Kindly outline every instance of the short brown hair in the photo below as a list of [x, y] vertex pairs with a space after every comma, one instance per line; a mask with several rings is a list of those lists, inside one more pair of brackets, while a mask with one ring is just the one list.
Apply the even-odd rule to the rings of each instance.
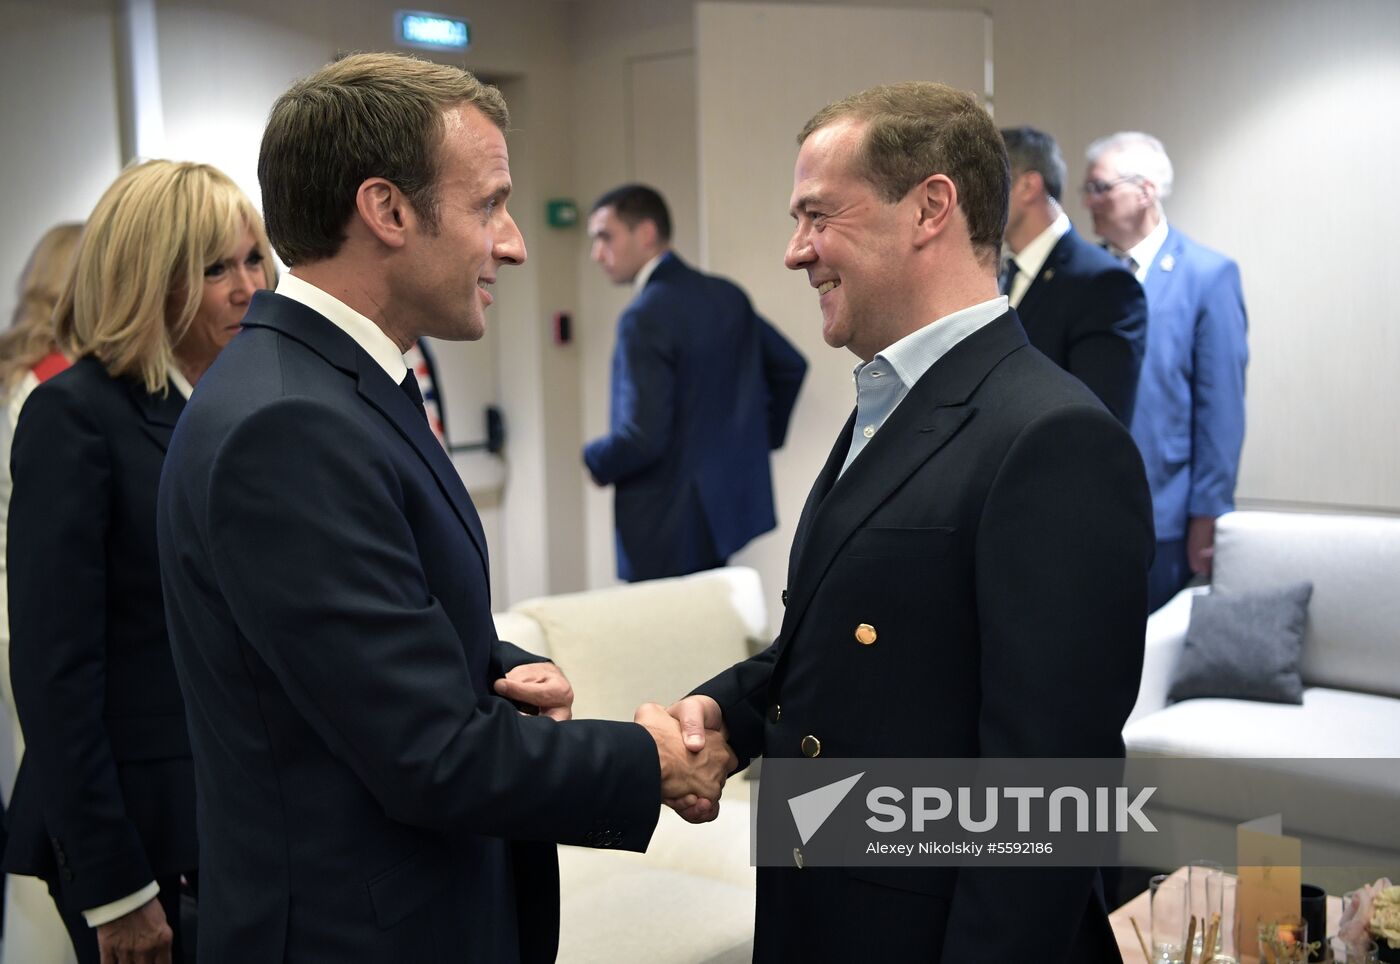
[[869, 123], [858, 157], [859, 173], [888, 204], [897, 202], [926, 177], [942, 173], [955, 184], [974, 248], [983, 254], [999, 252], [1006, 221], [1010, 178], [1006, 151], [1000, 134], [987, 112], [972, 95], [935, 82], [907, 82], [871, 88], [828, 105], [807, 122], [798, 137], [799, 146], [816, 130], [848, 116]]
[[226, 174], [209, 165], [153, 159], [125, 169], [100, 198], [81, 235], [72, 272], [54, 310], [55, 340], [70, 357], [94, 355], [112, 375], [138, 379], [151, 394], [165, 391], [175, 346], [186, 333], [203, 299], [205, 268], [237, 251], [245, 227], [252, 232], [263, 259], [264, 281], [272, 287], [273, 268], [262, 223], [251, 202]]
[[462, 69], [391, 53], [353, 54], [330, 64], [294, 85], [274, 103], [261, 145], [258, 170], [268, 234], [281, 259], [290, 266], [331, 257], [341, 249], [360, 185], [369, 178], [382, 177], [398, 186], [430, 231], [437, 230], [439, 154], [444, 132], [443, 113], [465, 102], [475, 107], [503, 131], [509, 126], [509, 112], [499, 91]]

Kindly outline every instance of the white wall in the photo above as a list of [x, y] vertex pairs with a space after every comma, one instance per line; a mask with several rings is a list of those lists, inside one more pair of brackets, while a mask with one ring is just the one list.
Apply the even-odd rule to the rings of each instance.
[[[737, 554], [733, 561], [759, 570], [771, 612], [780, 613], [780, 593], [786, 584], [790, 545], [809, 489], [854, 404], [853, 354], [828, 348], [821, 335], [820, 309], [805, 272], [788, 271], [782, 260], [793, 226], [788, 210], [796, 151], [795, 137], [804, 122], [826, 104], [856, 90], [908, 79], [939, 80], [985, 95], [987, 15], [978, 11], [820, 7], [766, 3], [702, 2], [696, 5], [703, 263], [709, 270], [739, 280], [757, 307], [808, 359], [809, 367], [785, 447], [772, 458], [778, 526]], [[805, 77], [812, 53], [806, 46], [788, 43], [790, 37], [806, 33], [840, 38], [848, 55], [823, 63], [821, 70]], [[772, 77], [803, 77], [803, 83], [771, 83]]]
[[[1172, 3], [1096, 0], [1054, 5], [1031, 0], [988, 0], [994, 23], [998, 123], [1034, 123], [1058, 137], [1071, 165], [1071, 184], [1083, 177], [1083, 150], [1094, 137], [1122, 128], [1146, 129], [1164, 140], [1176, 168], [1175, 194], [1166, 204], [1169, 219], [1201, 242], [1226, 252], [1240, 262], [1250, 320], [1246, 442], [1238, 491], [1242, 503], [1371, 507], [1400, 512], [1400, 440], [1391, 421], [1400, 407], [1400, 332], [1392, 318], [1400, 287], [1386, 244], [1399, 206], [1387, 186], [1390, 161], [1400, 153], [1400, 127], [1393, 106], [1400, 94], [1400, 5], [1390, 0], [1180, 0]], [[1075, 196], [1067, 209], [1084, 230], [1090, 229], [1088, 215]]]
[[[1400, 440], [1389, 421], [1400, 408], [1400, 329], [1390, 319], [1400, 284], [1387, 259], [1386, 228], [1399, 208], [1384, 185], [1388, 162], [1400, 152], [1400, 127], [1390, 106], [1400, 95], [1400, 5], [1390, 0], [1177, 0], [1078, 0], [1073, 4], [1023, 0], [978, 2], [990, 14], [995, 82], [994, 108], [999, 124], [1033, 123], [1059, 138], [1077, 185], [1086, 144], [1101, 134], [1127, 127], [1148, 129], [1164, 139], [1178, 168], [1176, 194], [1167, 204], [1169, 219], [1204, 243], [1227, 252], [1241, 263], [1251, 322], [1247, 436], [1238, 491], [1240, 504], [1400, 511]], [[578, 6], [571, 35], [580, 77], [575, 96], [576, 181], [581, 200], [622, 179], [628, 170], [626, 72], [639, 59], [696, 46], [685, 0], [665, 4], [598, 0]], [[606, 427], [606, 373], [615, 316], [627, 297], [601, 281], [579, 247], [585, 436]], [[783, 469], [806, 461], [798, 452], [828, 447], [840, 423], [813, 415], [810, 384], [800, 400], [788, 451], [777, 456], [780, 507], [798, 505], [810, 481]], [[588, 575], [591, 585], [612, 580], [611, 517], [607, 498], [588, 494]], [[813, 72], [861, 53], [829, 31], [792, 36], [792, 47], [809, 53]], [[855, 0], [848, 5], [965, 8], [960, 0]], [[738, 124], [722, 149], [740, 154], [749, 148], [747, 131]], [[1066, 206], [1083, 231], [1091, 227], [1076, 195]], [[772, 84], [801, 91], [807, 79], [775, 74]], [[761, 539], [739, 562], [777, 553]]]
[[[633, 139], [646, 133], [635, 128], [630, 106], [634, 65], [693, 51], [692, 4], [687, 0], [656, 2], [649, 0], [590, 0], [569, 5], [569, 40], [572, 59], [571, 118], [573, 191], [584, 211], [603, 192], [639, 174]], [[606, 432], [608, 421], [608, 375], [616, 319], [631, 291], [611, 285], [589, 260], [585, 233], [580, 229], [575, 235], [573, 258], [578, 281], [576, 314], [581, 396], [572, 414], [584, 439]], [[595, 488], [578, 460], [571, 481], [582, 490], [586, 541], [585, 580], [590, 587], [615, 582], [611, 491]], [[673, 125], [695, 128], [694, 99], [682, 82], [670, 88], [674, 101]], [[696, 237], [697, 226], [677, 224], [684, 237]], [[651, 104], [649, 117], [661, 110]]]
[[15, 307], [18, 277], [35, 244], [48, 229], [59, 222], [85, 220], [97, 198], [119, 171], [122, 160], [118, 114], [114, 36], [117, 26], [112, 4], [103, 0], [0, 0], [0, 125], [4, 146], [0, 164], [6, 190], [6, 231], [0, 234], [0, 325], [8, 325]]
[[[572, 234], [551, 234], [544, 225], [544, 198], [569, 194], [566, 22], [560, 5], [549, 0], [486, 0], [437, 4], [439, 11], [471, 17], [476, 42], [464, 65], [501, 85], [511, 106], [515, 129], [509, 139], [517, 190], [511, 204], [531, 252], [526, 267], [502, 271], [487, 336], [480, 344], [437, 346], [454, 442], [480, 440], [484, 405], [494, 401], [504, 408], [508, 433], [507, 458], [464, 455], [456, 460], [476, 498], [493, 550], [493, 593], [498, 605], [582, 583], [583, 532], [580, 491], [558, 461], [573, 470], [581, 441], [577, 419], [547, 417], [549, 412], [574, 412], [580, 387], [573, 350], [551, 346], [547, 335], [552, 312], [570, 307], [575, 287]], [[205, 161], [224, 169], [260, 204], [255, 160], [267, 111], [287, 85], [345, 51], [392, 48], [393, 0], [209, 0], [156, 0], [156, 23], [166, 154], [172, 158]], [[14, 278], [37, 237], [57, 219], [83, 219], [131, 151], [120, 146], [114, 0], [59, 0], [45, 3], [4, 1], [5, 28], [0, 54], [6, 151], [0, 168], [11, 187], [13, 223], [21, 227], [0, 241], [0, 273]], [[0, 302], [7, 316], [14, 300], [8, 285]], [[462, 63], [462, 56], [433, 59]]]
[[[1251, 318], [1250, 419], [1240, 486], [1242, 501], [1400, 508], [1400, 443], [1388, 420], [1400, 405], [1400, 336], [1388, 317], [1400, 288], [1387, 257], [1386, 231], [1396, 206], [1384, 184], [1400, 133], [1390, 106], [1400, 92], [1400, 5], [1390, 0], [1076, 0], [978, 0], [992, 16], [998, 122], [1037, 124], [1059, 137], [1078, 181], [1081, 151], [1094, 136], [1121, 127], [1143, 127], [1164, 138], [1178, 166], [1177, 190], [1167, 209], [1175, 224], [1241, 261]], [[531, 250], [527, 266], [505, 271], [485, 342], [447, 348], [446, 387], [460, 398], [493, 397], [504, 406], [511, 437], [504, 494], [481, 498], [495, 553], [498, 606], [523, 596], [609, 583], [613, 570], [610, 496], [586, 483], [578, 447], [607, 425], [607, 374], [615, 321], [628, 293], [610, 286], [589, 262], [583, 230], [547, 230], [542, 206], [546, 197], [573, 197], [584, 207], [603, 190], [631, 176], [687, 178], [667, 169], [666, 138], [697, 124], [682, 64], [695, 49], [694, 2], [642, 0], [454, 0], [437, 8], [470, 16], [476, 40], [466, 66], [504, 83], [519, 130], [509, 139], [518, 194], [511, 202]], [[0, 241], [0, 318], [11, 312], [14, 279], [35, 240], [52, 222], [85, 216], [122, 160], [111, 0], [0, 0], [0, 90], [11, 229]], [[267, 106], [288, 83], [343, 50], [386, 48], [394, 4], [375, 0], [157, 0], [167, 136], [171, 150], [212, 158], [252, 190], [256, 145]], [[790, 448], [827, 447], [839, 426], [809, 413], [801, 400]], [[803, 34], [790, 38], [820, 72], [824, 60], [857, 56], [839, 36]], [[547, 338], [551, 314], [573, 310], [577, 344], [557, 348]], [[965, 7], [956, 0], [847, 1], [849, 6]], [[671, 100], [677, 105], [658, 141], [647, 141], [636, 117], [666, 115]], [[477, 435], [475, 401], [452, 427], [459, 442]], [[810, 479], [781, 477], [780, 501], [799, 502]], [[746, 150], [745, 131], [734, 130], [728, 151]], [[774, 85], [802, 86], [800, 75], [773, 77]], [[1086, 228], [1086, 214], [1074, 198], [1069, 213]]]

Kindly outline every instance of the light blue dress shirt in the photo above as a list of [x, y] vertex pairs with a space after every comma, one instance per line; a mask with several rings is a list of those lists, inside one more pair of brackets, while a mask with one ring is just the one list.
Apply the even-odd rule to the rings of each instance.
[[892, 344], [869, 361], [856, 366], [853, 373], [857, 395], [857, 413], [850, 447], [841, 471], [842, 476], [918, 380], [941, 358], [963, 340], [1008, 311], [1008, 298], [1004, 295], [946, 316], [924, 326]]

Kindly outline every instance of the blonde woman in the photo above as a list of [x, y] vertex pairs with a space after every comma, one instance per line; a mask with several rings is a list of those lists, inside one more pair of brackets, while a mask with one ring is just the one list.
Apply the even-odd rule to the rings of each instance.
[[12, 798], [4, 870], [45, 879], [82, 962], [179, 960], [179, 881], [197, 868], [192, 766], [184, 713], [166, 632], [153, 515], [160, 471], [171, 434], [190, 390], [236, 333], [253, 292], [270, 285], [272, 268], [262, 222], [248, 200], [224, 174], [205, 165], [152, 160], [124, 171], [97, 203], [80, 241], [75, 268], [55, 311], [57, 343], [76, 360], [71, 368], [34, 389], [20, 416], [13, 444], [9, 542], [10, 558], [24, 562], [10, 570], [11, 676], [26, 746]]
[[8, 672], [9, 635], [6, 600], [5, 555], [5, 533], [11, 485], [10, 450], [20, 408], [36, 386], [72, 364], [65, 354], [58, 349], [54, 337], [53, 312], [69, 274], [82, 228], [79, 223], [57, 225], [45, 233], [30, 256], [20, 280], [19, 299], [10, 328], [0, 335], [0, 683], [14, 735], [13, 756], [7, 744], [0, 746], [0, 791], [7, 802], [12, 788], [17, 761], [23, 747], [18, 730]]
[[[5, 564], [5, 535], [11, 485], [10, 451], [19, 411], [35, 386], [72, 364], [54, 341], [53, 312], [71, 269], [82, 225], [72, 222], [53, 227], [43, 235], [33, 251], [20, 278], [19, 299], [10, 327], [0, 337], [0, 682], [6, 711], [0, 726], [9, 730], [0, 734], [0, 793], [8, 804], [23, 744], [9, 678], [9, 640]], [[70, 964], [75, 959], [62, 923], [42, 883], [32, 878], [7, 876], [4, 885], [4, 939], [0, 946], [0, 964]]]

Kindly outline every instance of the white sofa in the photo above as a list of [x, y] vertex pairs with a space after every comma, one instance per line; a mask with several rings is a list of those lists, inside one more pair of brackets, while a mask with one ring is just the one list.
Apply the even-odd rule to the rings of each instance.
[[[556, 662], [575, 686], [575, 717], [631, 720], [637, 705], [649, 701], [667, 704], [768, 641], [766, 609], [758, 573], [751, 569], [732, 567], [696, 575], [525, 601], [495, 616], [499, 636]], [[561, 964], [644, 961], [650, 964], [724, 964], [751, 960], [755, 872], [750, 864], [749, 783], [739, 776], [729, 780], [717, 820], [692, 827], [664, 808], [646, 855], [561, 846]]]
[[[1317, 882], [1353, 887], [1374, 867], [1394, 874], [1400, 861], [1400, 625], [1400, 517], [1240, 511], [1219, 519], [1211, 587], [1186, 590], [1149, 618], [1144, 669], [1138, 701], [1123, 732], [1130, 757], [1193, 757], [1266, 759], [1251, 766], [1252, 777], [1230, 786], [1186, 790], [1163, 787], [1157, 800], [1167, 814], [1158, 843], [1171, 847], [1183, 839], [1213, 841], [1232, 852], [1236, 824], [1267, 814], [1252, 811], [1250, 786], [1283, 781], [1298, 788], [1295, 802], [1284, 812], [1284, 832], [1303, 839], [1303, 862]], [[1304, 687], [1302, 706], [1226, 699], [1192, 699], [1167, 705], [1167, 692], [1185, 641], [1193, 595], [1209, 591], [1246, 591], [1306, 580], [1313, 583], [1300, 666]], [[1143, 844], [1143, 852], [1126, 854], [1130, 861], [1147, 866], [1165, 866], [1172, 858]], [[1375, 758], [1375, 765], [1343, 763], [1325, 758]]]

